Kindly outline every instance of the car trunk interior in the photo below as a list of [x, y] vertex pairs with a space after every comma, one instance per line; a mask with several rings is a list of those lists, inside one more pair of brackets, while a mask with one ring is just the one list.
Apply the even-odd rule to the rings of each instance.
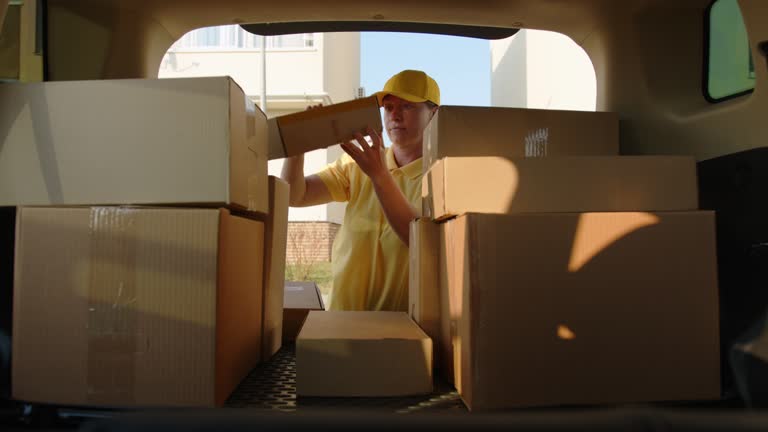
[[[730, 345], [766, 312], [768, 272], [768, 206], [764, 199], [768, 190], [768, 123], [765, 119], [768, 112], [768, 3], [764, 0], [739, 0], [754, 61], [755, 87], [751, 93], [715, 103], [706, 97], [707, 21], [712, 0], [480, 0], [472, 2], [461, 0], [390, 2], [366, 0], [337, 0], [332, 4], [309, 0], [283, 0], [275, 3], [262, 0], [46, 0], [45, 13], [44, 65], [39, 68], [47, 81], [143, 78], [156, 78], [162, 58], [171, 45], [189, 31], [208, 26], [239, 24], [249, 31], [262, 35], [338, 31], [401, 31], [446, 34], [493, 39], [507, 38], [520, 28], [559, 32], [569, 37], [585, 50], [594, 65], [597, 82], [597, 111], [617, 112], [620, 119], [620, 151], [622, 155], [693, 155], [698, 162], [700, 208], [716, 211], [724, 390], [733, 386], [726, 359]], [[7, 1], [0, 0], [0, 19], [5, 15]]]
[[332, 8], [311, 1], [291, 0], [272, 2], [237, 0], [208, 1], [48, 0], [47, 75], [48, 80], [139, 78], [156, 77], [161, 59], [172, 43], [189, 31], [201, 27], [236, 23], [265, 34], [341, 29], [368, 30], [400, 30], [458, 34], [490, 38], [505, 37], [520, 28], [555, 31], [569, 36], [587, 52], [594, 66], [597, 80], [597, 110], [617, 112], [620, 118], [620, 148], [623, 155], [693, 155], [700, 163], [700, 192], [703, 208], [718, 211], [718, 231], [724, 346], [742, 333], [763, 309], [753, 296], [762, 280], [756, 267], [761, 265], [752, 248], [768, 241], [765, 205], [760, 201], [764, 153], [761, 149], [768, 134], [768, 123], [763, 120], [768, 109], [766, 53], [759, 48], [768, 38], [768, 4], [761, 0], [739, 0], [755, 65], [756, 90], [749, 94], [715, 104], [704, 97], [708, 11], [712, 0], [630, 0], [619, 2], [604, 0], [531, 0], [466, 2], [457, 0], [442, 1], [439, 6], [427, 0], [416, 0], [406, 3], [364, 1], [335, 1]]

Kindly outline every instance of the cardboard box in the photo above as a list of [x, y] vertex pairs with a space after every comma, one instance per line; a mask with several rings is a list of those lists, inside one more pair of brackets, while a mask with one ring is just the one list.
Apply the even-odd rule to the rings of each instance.
[[551, 156], [617, 156], [619, 152], [619, 119], [616, 113], [505, 108], [442, 106], [424, 133], [423, 165], [425, 173], [437, 160], [447, 157], [472, 156], [495, 156], [513, 158]]
[[311, 312], [297, 340], [296, 349], [297, 375], [297, 396], [370, 397], [405, 396], [431, 393], [433, 384], [432, 373], [432, 341], [404, 312], [334, 312]]
[[601, 211], [610, 212], [633, 211], [685, 211], [698, 209], [698, 195], [695, 160], [691, 157], [673, 156], [630, 156], [598, 157], [533, 158], [511, 159], [492, 157], [445, 158], [437, 162], [423, 179], [424, 216], [440, 220], [466, 213], [487, 213], [500, 214]]
[[440, 310], [439, 287], [439, 249], [440, 230], [439, 225], [428, 219], [421, 218], [411, 222], [409, 238], [409, 311], [411, 318], [435, 341], [439, 340], [440, 330]]
[[269, 188], [270, 206], [265, 225], [264, 285], [263, 314], [263, 359], [269, 359], [281, 348], [282, 340], [286, 255], [289, 197], [289, 185], [285, 182], [278, 178], [269, 176]]
[[268, 208], [267, 189], [267, 119], [232, 79], [225, 77], [214, 78], [105, 80], [0, 85], [0, 122], [4, 125], [0, 145], [0, 205], [34, 205], [193, 204], [214, 207], [229, 207], [266, 213]]
[[717, 273], [714, 230], [714, 212], [674, 212], [670, 213], [614, 213], [489, 215], [469, 214], [442, 224], [441, 247], [445, 258], [440, 265], [441, 298], [449, 299], [448, 311], [443, 317], [451, 350], [455, 384], [467, 406], [474, 411], [536, 406], [718, 399], [720, 395]]
[[18, 214], [14, 298], [12, 394], [16, 400], [63, 405], [131, 406], [219, 406], [259, 361], [261, 350], [263, 223], [231, 215], [227, 210], [207, 209], [100, 208], [20, 208]]
[[359, 132], [367, 136], [366, 128], [370, 127], [377, 131], [382, 132], [381, 114], [376, 96], [354, 100], [269, 119], [269, 159], [277, 159], [299, 155], [317, 149], [326, 148], [353, 139], [353, 134]]
[[310, 311], [324, 311], [325, 307], [322, 296], [317, 286], [314, 282], [296, 282], [286, 281], [284, 287], [283, 334], [283, 343], [295, 341]]

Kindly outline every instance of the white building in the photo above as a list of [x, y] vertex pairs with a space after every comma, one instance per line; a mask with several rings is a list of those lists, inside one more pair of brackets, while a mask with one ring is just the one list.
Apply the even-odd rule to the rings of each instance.
[[[360, 33], [316, 33], [266, 37], [266, 109], [262, 108], [271, 117], [304, 110], [310, 105], [338, 103], [356, 98], [360, 84]], [[262, 68], [261, 37], [250, 34], [237, 25], [200, 28], [186, 34], [169, 49], [162, 62], [158, 74], [160, 78], [215, 76], [230, 75], [259, 106], [262, 92]], [[332, 203], [327, 205], [304, 208], [291, 208], [289, 215], [289, 260], [296, 259], [296, 253], [312, 253], [310, 259], [329, 260], [332, 241], [343, 219], [344, 204]], [[305, 156], [305, 172], [309, 174], [317, 172], [343, 154], [339, 146], [312, 152]], [[279, 176], [283, 160], [269, 162], [269, 174]], [[296, 243], [306, 243], [304, 252], [296, 251]]]
[[593, 65], [585, 51], [569, 37], [558, 33], [533, 30], [522, 30], [510, 38], [491, 42], [491, 64], [492, 84], [491, 101], [492, 106], [547, 109], [594, 111], [596, 107], [596, 78]]

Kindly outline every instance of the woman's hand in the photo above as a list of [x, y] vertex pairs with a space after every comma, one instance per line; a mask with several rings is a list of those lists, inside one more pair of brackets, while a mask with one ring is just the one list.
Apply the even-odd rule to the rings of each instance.
[[342, 149], [359, 165], [361, 169], [371, 180], [375, 184], [379, 183], [385, 177], [391, 175], [386, 165], [385, 150], [381, 135], [369, 126], [366, 131], [373, 144], [368, 143], [362, 134], [358, 133], [354, 135], [355, 139], [360, 146], [360, 149], [351, 142], [347, 142], [341, 143]]

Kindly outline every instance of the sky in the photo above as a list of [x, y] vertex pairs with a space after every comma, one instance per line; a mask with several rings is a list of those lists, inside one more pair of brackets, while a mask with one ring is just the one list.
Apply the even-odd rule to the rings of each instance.
[[[490, 106], [491, 90], [491, 74], [490, 43], [486, 40], [449, 36], [402, 33], [386, 33], [364, 32], [361, 35], [361, 84], [365, 89], [366, 95], [370, 95], [382, 89], [387, 80], [393, 75], [405, 69], [415, 69], [424, 71], [436, 80], [441, 91], [441, 104], [454, 105]], [[384, 144], [389, 145], [387, 138]]]

